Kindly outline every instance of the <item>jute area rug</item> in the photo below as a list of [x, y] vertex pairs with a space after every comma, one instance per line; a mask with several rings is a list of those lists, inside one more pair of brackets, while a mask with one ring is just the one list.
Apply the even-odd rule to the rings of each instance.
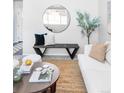
[[87, 93], [86, 90], [82, 75], [81, 74], [78, 64], [78, 63], [77, 61], [69, 60], [48, 60], [50, 61], [46, 61], [48, 62], [56, 65], [60, 70], [60, 76], [58, 82], [57, 80], [57, 84], [56, 93]]

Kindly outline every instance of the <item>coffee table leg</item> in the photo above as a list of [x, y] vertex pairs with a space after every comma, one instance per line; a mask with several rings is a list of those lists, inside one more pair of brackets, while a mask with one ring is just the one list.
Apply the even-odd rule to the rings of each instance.
[[43, 91], [45, 92], [40, 92], [43, 93], [47, 93], [47, 90]]
[[51, 87], [51, 93], [55, 93], [56, 91], [56, 81]]

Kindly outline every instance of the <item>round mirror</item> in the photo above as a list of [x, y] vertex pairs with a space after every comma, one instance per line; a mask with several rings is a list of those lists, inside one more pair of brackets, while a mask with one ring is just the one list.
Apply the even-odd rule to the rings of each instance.
[[70, 22], [70, 16], [68, 10], [64, 7], [60, 5], [53, 5], [49, 7], [48, 7], [45, 12], [43, 16], [43, 23], [46, 28], [50, 31], [56, 33], [62, 32], [63, 31], [69, 26]]

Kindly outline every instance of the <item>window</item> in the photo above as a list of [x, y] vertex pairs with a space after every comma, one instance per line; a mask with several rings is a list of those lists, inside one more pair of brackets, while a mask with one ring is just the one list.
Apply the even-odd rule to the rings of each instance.
[[66, 25], [67, 23], [67, 14], [65, 10], [56, 10], [58, 9], [54, 10], [56, 9], [52, 10], [54, 9], [51, 9], [47, 10], [47, 11], [44, 16], [44, 23], [47, 24], [60, 25], [58, 24]]

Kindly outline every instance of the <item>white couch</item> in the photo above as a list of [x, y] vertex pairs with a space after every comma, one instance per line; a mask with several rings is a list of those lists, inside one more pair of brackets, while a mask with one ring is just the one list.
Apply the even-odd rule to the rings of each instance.
[[[84, 80], [87, 90], [88, 93], [111, 93], [111, 65], [110, 63], [106, 61], [105, 63], [98, 62], [98, 61], [88, 56], [91, 49], [92, 45], [88, 45], [86, 46], [85, 47], [84, 54], [79, 54], [78, 57], [79, 65], [82, 75], [84, 79]], [[110, 57], [110, 54], [109, 55]]]

